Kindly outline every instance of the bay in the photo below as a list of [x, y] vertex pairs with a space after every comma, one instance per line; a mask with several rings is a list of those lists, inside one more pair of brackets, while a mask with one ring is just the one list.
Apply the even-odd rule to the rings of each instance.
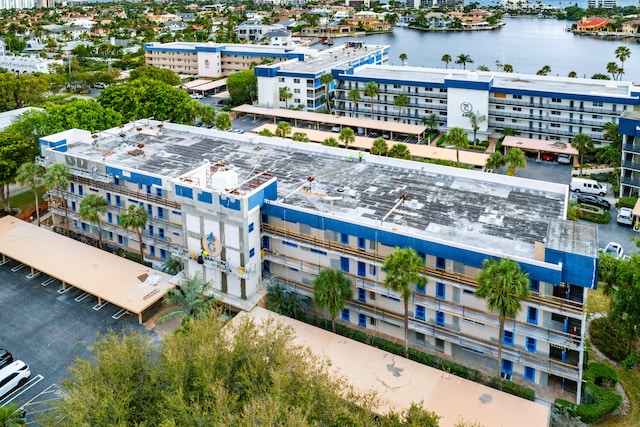
[[[551, 69], [550, 75], [566, 76], [571, 71], [575, 71], [579, 77], [589, 77], [597, 73], [606, 74], [606, 66], [608, 62], [618, 62], [614, 52], [617, 47], [623, 45], [630, 49], [631, 54], [624, 64], [625, 72], [621, 80], [640, 81], [640, 44], [630, 40], [608, 40], [598, 37], [573, 35], [565, 29], [573, 22], [560, 20], [524, 17], [522, 18], [504, 18], [506, 25], [500, 29], [491, 31], [459, 32], [429, 32], [399, 27], [395, 27], [393, 33], [335, 39], [338, 46], [347, 41], [362, 40], [369, 44], [377, 44], [390, 45], [389, 64], [400, 65], [399, 55], [405, 53], [408, 57], [408, 65], [435, 68], [446, 68], [441, 59], [443, 55], [448, 54], [455, 60], [458, 55], [463, 54], [469, 55], [474, 62], [467, 65], [467, 69], [476, 69], [482, 65], [496, 71], [496, 61], [512, 65], [515, 73], [534, 74], [547, 64]], [[448, 68], [462, 68], [452, 61]]]

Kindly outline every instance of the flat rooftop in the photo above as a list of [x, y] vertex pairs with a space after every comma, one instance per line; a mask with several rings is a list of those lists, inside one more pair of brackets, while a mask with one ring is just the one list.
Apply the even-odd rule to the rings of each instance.
[[[241, 182], [256, 172], [267, 171], [277, 178], [279, 203], [343, 218], [348, 221], [458, 246], [506, 256], [535, 259], [534, 243], [546, 241], [550, 221], [564, 219], [568, 188], [564, 185], [365, 154], [361, 163], [355, 151], [313, 144], [298, 143], [288, 139], [270, 138], [248, 133], [242, 135], [168, 123], [160, 130], [157, 126], [158, 122], [142, 120], [136, 125], [131, 124], [104, 132], [94, 141], [89, 133], [79, 141], [68, 144], [68, 153], [109, 165], [175, 179], [195, 173], [206, 164], [222, 164], [236, 171]], [[564, 250], [590, 256], [597, 256], [597, 244], [568, 246]], [[310, 189], [304, 189], [309, 176], [315, 177]], [[406, 201], [396, 206], [402, 194], [407, 194]]]
[[319, 72], [323, 72], [329, 69], [349, 65], [355, 65], [358, 63], [357, 59], [363, 56], [388, 47], [385, 45], [372, 45], [366, 44], [361, 47], [348, 47], [346, 44], [322, 51], [312, 50], [305, 51], [305, 61], [293, 61], [279, 65], [280, 71], [310, 73], [315, 74]]

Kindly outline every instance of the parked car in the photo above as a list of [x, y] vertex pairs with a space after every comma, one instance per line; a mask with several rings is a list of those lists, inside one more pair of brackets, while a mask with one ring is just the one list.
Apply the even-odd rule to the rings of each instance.
[[331, 128], [331, 132], [338, 133], [340, 133], [341, 130], [339, 126], [334, 126]]
[[12, 354], [4, 349], [0, 349], [0, 368], [1, 368], [9, 364], [14, 361]]
[[193, 99], [202, 99], [203, 97], [203, 95], [198, 93], [192, 93], [194, 94], [190, 94], [189, 97]]
[[606, 246], [604, 250], [604, 252], [609, 254], [616, 258], [616, 259], [620, 259], [623, 257], [624, 251], [624, 250], [621, 245], [615, 242], [609, 242]]
[[97, 89], [104, 89], [108, 87], [108, 85], [106, 83], [102, 82], [98, 82], [94, 84], [94, 88]]
[[555, 155], [551, 153], [542, 153], [541, 158], [546, 161], [554, 161], [555, 159]]
[[369, 137], [374, 138], [376, 138], [378, 135], [378, 133], [374, 131], [373, 131], [369, 133]]
[[608, 201], [597, 196], [585, 194], [578, 194], [577, 199], [578, 204], [584, 204], [596, 206], [604, 210], [610, 210], [611, 205]]
[[571, 156], [568, 154], [559, 154], [557, 158], [557, 163], [564, 164], [570, 164], [571, 162]]
[[618, 209], [618, 212], [616, 220], [618, 224], [628, 225], [632, 225], [633, 219], [632, 209], [624, 207]]
[[19, 359], [6, 366], [0, 370], [0, 398], [1, 398], [16, 388], [25, 385], [31, 375], [29, 366]]

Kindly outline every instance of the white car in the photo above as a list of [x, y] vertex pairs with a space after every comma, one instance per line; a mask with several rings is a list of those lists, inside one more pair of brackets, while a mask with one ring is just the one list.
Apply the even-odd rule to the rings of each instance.
[[628, 225], [632, 225], [633, 221], [633, 218], [632, 209], [624, 207], [618, 209], [618, 211], [616, 220], [618, 224]]
[[562, 164], [570, 164], [571, 162], [571, 156], [568, 154], [559, 154], [556, 159], [557, 163]]
[[190, 98], [195, 99], [203, 99], [203, 95], [198, 93], [193, 93], [195, 94], [189, 94]]
[[25, 385], [31, 375], [29, 366], [19, 359], [6, 366], [0, 370], [0, 398], [1, 398], [16, 388]]
[[624, 250], [620, 244], [615, 242], [609, 242], [606, 246], [604, 250], [604, 252], [609, 254], [615, 258], [620, 260], [623, 256], [624, 252]]

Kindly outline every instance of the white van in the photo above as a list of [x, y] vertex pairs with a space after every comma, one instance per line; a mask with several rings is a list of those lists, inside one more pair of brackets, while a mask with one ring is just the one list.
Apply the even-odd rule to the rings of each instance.
[[604, 196], [607, 192], [607, 188], [605, 184], [598, 183], [597, 181], [589, 179], [573, 178], [570, 185], [570, 190], [579, 193], [583, 193], [592, 194], [600, 196]]

